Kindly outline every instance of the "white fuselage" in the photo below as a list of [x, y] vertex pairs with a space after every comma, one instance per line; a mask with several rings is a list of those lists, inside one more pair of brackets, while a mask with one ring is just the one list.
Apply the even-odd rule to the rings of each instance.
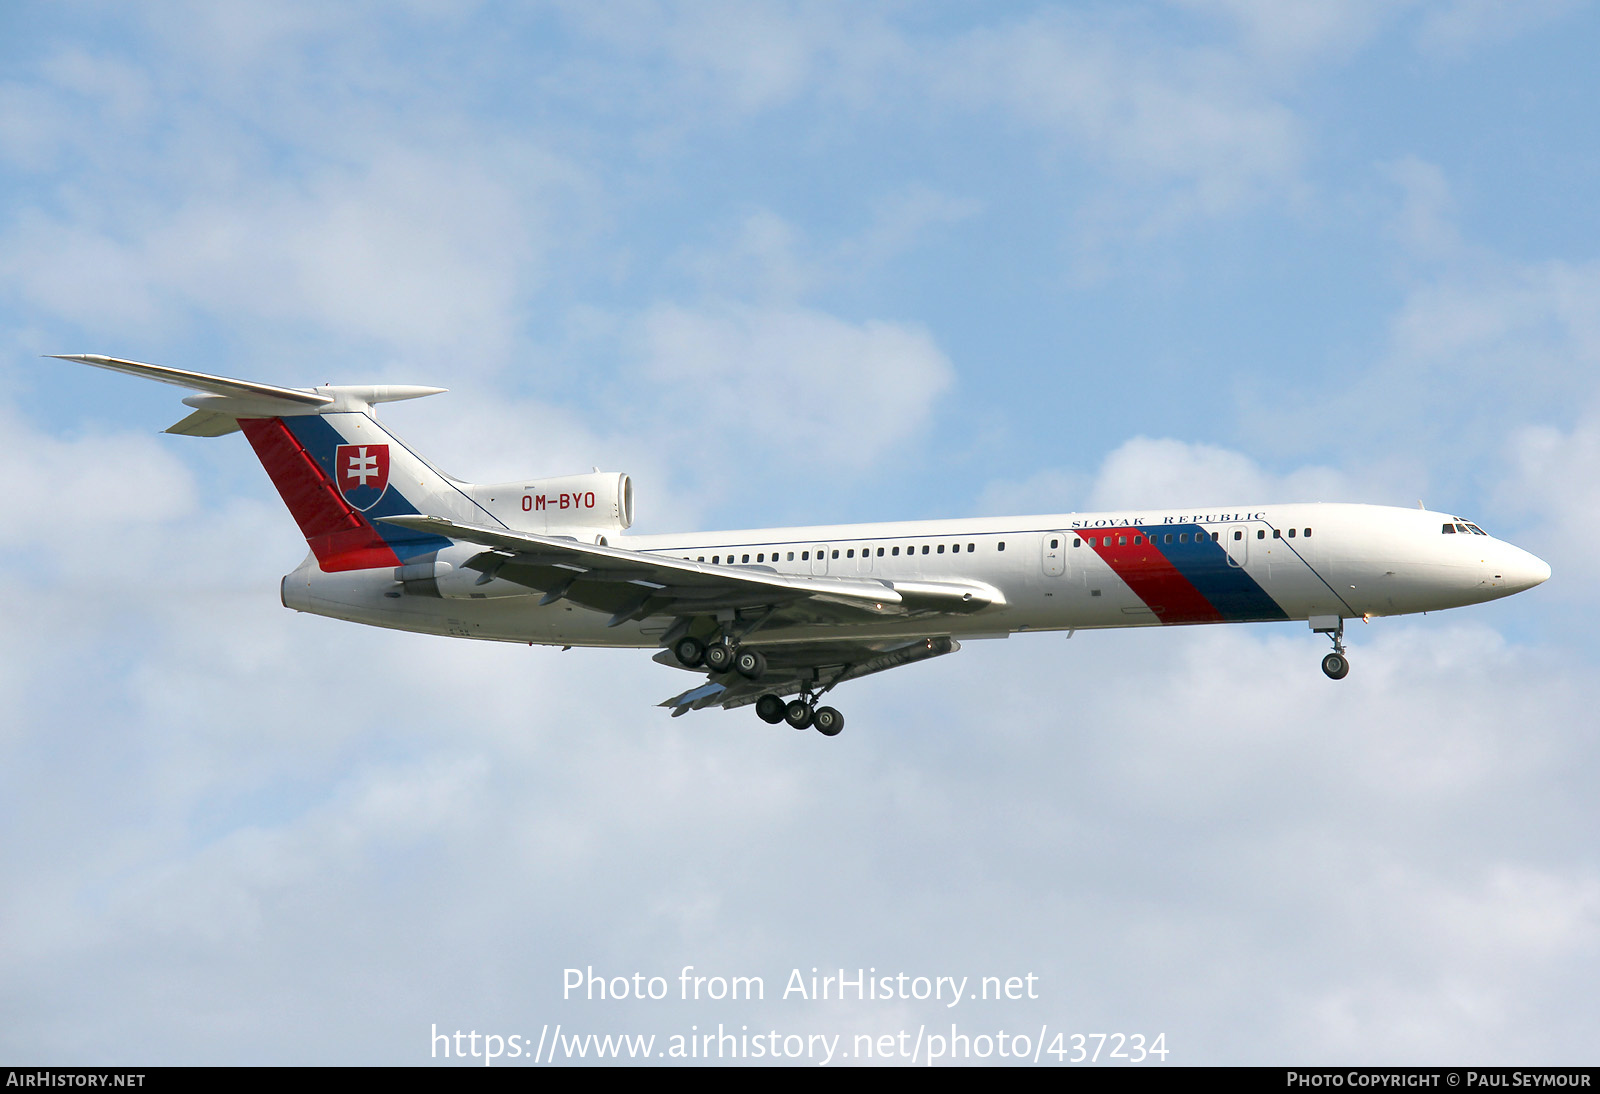
[[[969, 615], [934, 614], [864, 618], [861, 622], [774, 626], [750, 635], [751, 645], [839, 638], [984, 637], [1039, 630], [1066, 630], [1191, 623], [1343, 619], [1441, 610], [1504, 597], [1543, 582], [1551, 570], [1535, 556], [1442, 512], [1364, 505], [1316, 503], [1184, 510], [1148, 510], [614, 537], [616, 547], [735, 568], [759, 566], [786, 573], [897, 583], [924, 581], [967, 583], [985, 590], [991, 605]], [[501, 582], [462, 584], [457, 595], [419, 596], [405, 592], [392, 567], [325, 573], [311, 557], [282, 582], [283, 603], [293, 609], [377, 626], [479, 639], [584, 646], [655, 647], [673, 620], [656, 617], [609, 627], [607, 615], [558, 601], [541, 606], [538, 592]], [[439, 556], [458, 567], [483, 548], [460, 543]]]

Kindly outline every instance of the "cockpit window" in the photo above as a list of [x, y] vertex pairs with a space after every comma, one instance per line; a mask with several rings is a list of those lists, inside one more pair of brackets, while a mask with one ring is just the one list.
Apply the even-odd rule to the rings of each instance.
[[1442, 528], [1442, 534], [1473, 534], [1487, 536], [1487, 533], [1475, 524], [1457, 518], [1452, 522], [1444, 524]]
[[1445, 523], [1442, 527], [1442, 534], [1455, 534], [1457, 529], [1453, 523]]

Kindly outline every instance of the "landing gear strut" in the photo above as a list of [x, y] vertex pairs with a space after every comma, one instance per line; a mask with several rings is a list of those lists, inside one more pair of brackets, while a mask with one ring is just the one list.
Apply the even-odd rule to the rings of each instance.
[[1313, 631], [1330, 635], [1334, 650], [1322, 659], [1322, 670], [1331, 680], [1341, 680], [1348, 675], [1350, 667], [1342, 639], [1344, 621], [1341, 616], [1311, 617], [1310, 624]]

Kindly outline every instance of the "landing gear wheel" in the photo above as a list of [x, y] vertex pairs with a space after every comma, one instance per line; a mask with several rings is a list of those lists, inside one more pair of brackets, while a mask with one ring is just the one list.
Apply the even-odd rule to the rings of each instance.
[[844, 722], [842, 714], [830, 706], [824, 706], [816, 709], [813, 716], [812, 723], [819, 733], [829, 737], [837, 736], [843, 730]]
[[761, 696], [756, 702], [755, 706], [758, 717], [769, 724], [776, 724], [785, 720], [786, 712], [786, 705], [779, 695], [769, 693]]
[[706, 647], [704, 651], [703, 662], [708, 670], [715, 673], [727, 672], [732, 668], [735, 656], [733, 651], [726, 643], [718, 642]]
[[1322, 661], [1322, 669], [1329, 678], [1335, 680], [1340, 680], [1346, 677], [1349, 671], [1349, 661], [1342, 653], [1333, 652], [1326, 655]]
[[693, 636], [685, 636], [675, 641], [672, 648], [675, 658], [684, 666], [690, 668], [698, 667], [703, 663], [706, 650], [705, 644]]
[[813, 719], [813, 708], [801, 699], [795, 699], [786, 704], [784, 715], [784, 720], [793, 728], [797, 730], [804, 730], [811, 726]]
[[740, 649], [734, 659], [734, 669], [742, 676], [751, 680], [759, 680], [766, 670], [766, 660], [763, 654], [757, 650], [751, 649]]

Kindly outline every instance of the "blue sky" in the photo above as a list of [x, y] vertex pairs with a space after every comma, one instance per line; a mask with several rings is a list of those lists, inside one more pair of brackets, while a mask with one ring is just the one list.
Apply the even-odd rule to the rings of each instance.
[[[61, 1062], [418, 1062], [430, 1024], [525, 1034], [532, 1023], [663, 1032], [710, 1020], [871, 1033], [930, 1018], [916, 1007], [576, 1008], [557, 997], [567, 965], [784, 976], [792, 966], [866, 965], [930, 973], [1039, 971], [1048, 998], [980, 1019], [1167, 1032], [1182, 1063], [1586, 1059], [1600, 928], [1592, 721], [1600, 446], [1600, 155], [1594, 137], [1596, 11], [1585, 2], [1169, 0], [1139, 4], [10, 4], [0, 14], [0, 533], [12, 559], [0, 622], [0, 854], [14, 883], [0, 902], [0, 1047], [7, 1058]], [[1145, 505], [1349, 499], [1455, 510], [1552, 562], [1550, 583], [1504, 604], [1359, 629], [1351, 678], [1334, 689], [1315, 669], [1321, 642], [1293, 626], [1015, 639], [851, 686], [837, 742], [770, 733], [743, 712], [670, 720], [651, 706], [681, 682], [639, 654], [473, 647], [291, 616], [275, 591], [304, 548], [245, 444], [157, 436], [186, 411], [169, 389], [48, 360], [71, 351], [103, 353], [286, 384], [381, 380], [449, 386], [452, 394], [389, 409], [385, 420], [454, 475], [482, 480], [606, 467], [634, 474], [640, 531]]]

